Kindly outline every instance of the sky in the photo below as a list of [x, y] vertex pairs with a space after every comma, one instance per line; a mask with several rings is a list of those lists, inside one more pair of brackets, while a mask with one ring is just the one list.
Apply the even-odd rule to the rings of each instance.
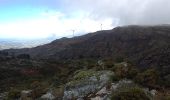
[[170, 0], [0, 0], [0, 39], [4, 38], [27, 39], [36, 39], [43, 38], [54, 37], [54, 36], [58, 38], [63, 37], [69, 37], [73, 36], [73, 30], [75, 31], [75, 35], [80, 35], [91, 32], [94, 32], [102, 29], [105, 30], [111, 29], [117, 26], [128, 25], [149, 25], [166, 24], [170, 24]]

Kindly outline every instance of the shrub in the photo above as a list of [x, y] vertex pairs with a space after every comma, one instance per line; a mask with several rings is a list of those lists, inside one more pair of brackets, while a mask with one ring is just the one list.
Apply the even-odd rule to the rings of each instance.
[[8, 93], [8, 98], [9, 100], [12, 99], [16, 99], [20, 97], [20, 90], [16, 89], [11, 89]]
[[19, 59], [30, 59], [30, 55], [28, 54], [21, 54], [16, 57]]
[[161, 84], [159, 84], [165, 86], [170, 87], [170, 74], [167, 74], [169, 75], [164, 76], [162, 80], [159, 80], [164, 82]]
[[113, 93], [111, 97], [111, 100], [150, 100], [149, 96], [146, 94], [144, 90], [138, 87], [131, 87], [129, 88], [124, 88], [120, 90]]
[[114, 66], [114, 62], [111, 60], [108, 60], [104, 61], [104, 64], [106, 68], [113, 68]]
[[115, 75], [111, 75], [110, 77], [110, 81], [113, 82], [119, 81], [119, 78]]
[[54, 94], [56, 98], [61, 99], [62, 99], [62, 98], [64, 94], [64, 86], [58, 86], [60, 87], [56, 88], [53, 90], [53, 94]]
[[124, 61], [124, 58], [122, 57], [117, 57], [115, 60], [115, 62], [120, 63]]
[[34, 81], [31, 85], [32, 95], [33, 93], [33, 98], [36, 98], [47, 92], [47, 88], [49, 87], [48, 84], [44, 84], [46, 83], [42, 84], [44, 83], [38, 81]]
[[120, 64], [115, 65], [115, 70], [114, 68], [115, 74], [116, 76], [121, 79], [126, 77], [129, 69], [127, 66], [124, 66], [124, 63], [120, 63]]
[[137, 69], [134, 67], [130, 67], [129, 69], [126, 77], [129, 79], [134, 79], [135, 77], [138, 73], [138, 69]]
[[158, 73], [156, 70], [152, 69], [149, 69], [143, 72], [138, 74], [135, 80], [137, 80], [135, 81], [141, 84], [149, 86], [154, 85], [156, 85], [158, 80], [158, 76], [159, 78]]
[[85, 78], [90, 77], [95, 75], [95, 71], [89, 70], [87, 71], [79, 71], [74, 77], [75, 80], [80, 80]]
[[125, 62], [123, 62], [121, 63], [115, 64], [115, 65], [112, 70], [114, 71], [116, 76], [117, 76], [117, 78], [121, 79], [125, 78], [130, 79], [134, 79], [135, 77], [138, 73], [138, 69], [134, 66], [132, 66], [132, 65]]

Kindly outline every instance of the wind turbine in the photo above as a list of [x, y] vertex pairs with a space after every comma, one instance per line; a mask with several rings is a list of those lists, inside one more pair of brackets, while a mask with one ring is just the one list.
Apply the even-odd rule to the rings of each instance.
[[102, 31], [103, 24], [100, 25]]

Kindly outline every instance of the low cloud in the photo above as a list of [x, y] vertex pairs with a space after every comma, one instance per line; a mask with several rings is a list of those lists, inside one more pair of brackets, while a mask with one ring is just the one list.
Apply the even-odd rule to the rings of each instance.
[[[116, 19], [116, 22], [119, 21], [119, 25], [139, 24], [152, 24], [150, 25], [157, 24], [170, 24], [170, 1], [168, 0], [64, 0], [63, 2], [63, 6], [66, 6], [66, 10], [69, 12], [73, 12], [79, 10], [79, 11], [88, 12], [90, 17], [94, 19], [111, 18], [112, 18], [114, 22]], [[115, 25], [115, 22], [112, 23]], [[68, 6], [68, 10], [67, 8]]]
[[10, 0], [4, 0], [0, 1], [0, 5], [5, 7], [8, 5], [10, 9], [11, 4], [15, 7], [16, 7], [26, 4], [30, 7], [35, 9], [41, 9], [36, 12], [41, 14], [37, 17], [30, 19], [26, 19], [18, 21], [11, 21], [8, 23], [0, 23], [0, 38], [7, 38], [11, 37], [22, 38], [42, 38], [50, 36], [54, 34], [58, 37], [62, 37], [65, 36], [69, 37], [73, 36], [72, 33], [74, 29], [77, 35], [81, 35], [85, 33], [92, 32], [96, 31], [101, 29], [101, 23], [102, 25], [102, 29], [111, 29], [119, 25], [130, 25], [134, 24], [141, 25], [149, 25], [166, 24], [170, 24], [170, 0], [36, 0], [38, 1], [32, 0], [26, 1], [16, 0], [16, 6], [14, 1], [9, 3]]

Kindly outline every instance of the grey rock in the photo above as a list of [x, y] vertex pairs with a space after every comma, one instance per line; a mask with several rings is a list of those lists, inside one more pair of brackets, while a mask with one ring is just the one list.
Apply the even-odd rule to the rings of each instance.
[[78, 82], [73, 85], [69, 86], [71, 85], [68, 83], [65, 88], [66, 88], [64, 92], [63, 100], [68, 100], [74, 98], [82, 98], [86, 96], [88, 96], [86, 95], [90, 93], [94, 93], [94, 92], [99, 90], [103, 87], [104, 87], [105, 84], [108, 83], [109, 79], [109, 76], [113, 75], [114, 73], [110, 71], [99, 71], [95, 72], [92, 76], [88, 77], [87, 77], [84, 79], [79, 80]]
[[45, 100], [54, 100], [55, 98], [55, 96], [50, 92], [48, 92], [40, 97], [42, 98], [40, 99]]

